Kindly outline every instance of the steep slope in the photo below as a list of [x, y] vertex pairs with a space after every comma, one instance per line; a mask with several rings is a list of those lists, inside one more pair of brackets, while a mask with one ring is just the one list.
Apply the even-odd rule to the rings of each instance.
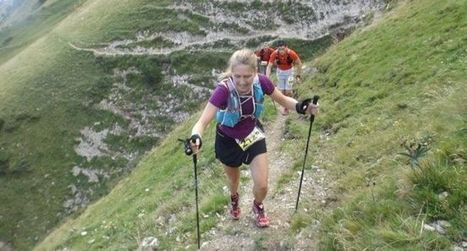
[[327, 89], [327, 98], [323, 98], [322, 103], [326, 108], [319, 122], [328, 135], [324, 150], [333, 152], [323, 157], [323, 166], [329, 171], [332, 178], [340, 207], [323, 220], [323, 249], [351, 249], [355, 250], [383, 248], [392, 249], [448, 250], [465, 246], [466, 215], [465, 210], [467, 174], [465, 156], [467, 138], [466, 125], [467, 52], [465, 46], [467, 26], [467, 3], [463, 1], [429, 1], [405, 2], [384, 19], [374, 25], [354, 34], [323, 57], [316, 61], [318, 72], [313, 79], [318, 90]]
[[79, 0], [69, 0], [61, 1], [53, 0], [25, 1], [19, 0], [9, 1], [0, 2], [0, 64], [13, 57], [21, 51], [49, 32], [62, 20], [70, 13], [74, 11], [83, 2]]
[[[313, 67], [307, 64], [305, 83], [299, 87], [299, 93], [304, 98], [316, 93], [321, 95], [321, 114], [315, 121], [313, 138], [299, 212], [295, 215], [287, 206], [294, 200], [301, 167], [308, 126], [308, 120], [292, 115], [287, 119], [280, 151], [293, 161], [272, 186], [272, 192], [265, 205], [272, 205], [273, 216], [281, 206], [286, 219], [273, 219], [272, 228], [262, 232], [252, 228], [251, 221], [246, 218], [233, 227], [225, 221], [227, 195], [224, 191], [223, 173], [213, 155], [213, 128], [205, 135], [203, 152], [199, 160], [200, 173], [201, 233], [205, 248], [234, 249], [231, 245], [244, 244], [245, 249], [278, 248], [298, 250], [316, 246], [325, 250], [374, 250], [379, 248], [391, 250], [444, 250], [461, 246], [465, 239], [466, 161], [466, 110], [465, 97], [467, 82], [465, 41], [467, 10], [465, 1], [446, 1], [425, 0], [403, 2], [384, 17], [367, 28], [361, 29], [331, 48], [312, 64], [318, 70], [312, 75]], [[191, 159], [184, 156], [176, 138], [188, 136], [194, 120], [200, 114], [196, 114], [177, 128], [156, 148], [140, 162], [139, 166], [108, 195], [91, 206], [80, 216], [67, 222], [47, 237], [36, 249], [41, 250], [66, 249], [135, 249], [151, 241], [161, 249], [195, 249], [196, 237], [195, 232], [194, 197]], [[318, 185], [328, 188], [321, 199], [315, 189]], [[249, 175], [243, 175], [242, 184], [248, 184]], [[274, 113], [272, 105], [268, 104], [267, 111]], [[416, 149], [427, 149], [426, 155]], [[241, 209], [248, 210], [247, 201]], [[229, 237], [238, 241], [231, 243]], [[404, 152], [411, 158], [398, 153]], [[411, 160], [412, 168], [406, 163]]]
[[[182, 1], [119, 1], [109, 0], [91, 1], [73, 0], [49, 1], [27, 1], [26, 9], [18, 9], [19, 13], [30, 13], [29, 17], [21, 17], [0, 32], [0, 181], [2, 188], [0, 195], [0, 242], [7, 242], [19, 250], [27, 250], [70, 214], [78, 214], [91, 202], [108, 193], [118, 180], [127, 175], [145, 153], [160, 141], [176, 125], [187, 119], [191, 113], [198, 110], [199, 104], [208, 95], [216, 76], [222, 69], [228, 56], [233, 49], [246, 46], [253, 48], [282, 36], [290, 37], [290, 44], [299, 51], [304, 58], [311, 58], [330, 44], [335, 33], [346, 33], [355, 26], [366, 23], [373, 12], [384, 6], [384, 1], [352, 1], [344, 3], [321, 1], [319, 6], [297, 1], [290, 4], [280, 1], [267, 2], [249, 1], [234, 2], [224, 1], [204, 5], [198, 1], [183, 1], [184, 5], [193, 8], [180, 8]], [[257, 27], [248, 21], [253, 13], [260, 13], [264, 9], [274, 19], [270, 20], [271, 27]], [[233, 19], [241, 9], [252, 9], [244, 16]], [[289, 14], [299, 14], [300, 20], [291, 18]], [[238, 39], [229, 41], [233, 33]], [[312, 30], [315, 24], [319, 31]]]

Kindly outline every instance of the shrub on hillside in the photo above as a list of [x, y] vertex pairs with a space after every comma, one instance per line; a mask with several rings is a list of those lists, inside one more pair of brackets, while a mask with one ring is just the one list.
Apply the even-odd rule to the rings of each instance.
[[112, 87], [113, 81], [111, 77], [109, 76], [102, 76], [100, 79], [95, 82], [95, 84], [90, 87], [87, 91], [88, 97], [90, 102], [93, 103], [98, 103], [108, 95]]
[[143, 60], [139, 62], [138, 68], [142, 73], [144, 81], [147, 86], [153, 87], [160, 83], [164, 77], [159, 66], [158, 68], [158, 63], [153, 60]]
[[40, 119], [40, 115], [35, 113], [31, 113], [26, 112], [15, 115], [12, 119], [9, 119], [6, 121], [2, 119], [3, 122], [0, 121], [0, 129], [4, 128], [3, 129], [4, 131], [9, 133], [13, 132], [19, 128], [23, 125], [28, 123], [32, 123], [37, 121]]

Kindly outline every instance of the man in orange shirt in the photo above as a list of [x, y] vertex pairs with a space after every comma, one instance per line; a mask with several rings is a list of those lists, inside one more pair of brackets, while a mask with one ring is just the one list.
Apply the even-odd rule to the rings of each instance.
[[[279, 90], [287, 96], [291, 97], [293, 96], [292, 85], [293, 87], [294, 72], [295, 74], [295, 80], [300, 83], [302, 71], [302, 64], [300, 59], [297, 53], [293, 50], [287, 47], [286, 41], [280, 40], [277, 44], [277, 48], [270, 56], [266, 71], [266, 76], [270, 77], [272, 66], [275, 65], [277, 66], [277, 70], [276, 74], [277, 76], [278, 82], [277, 86]], [[287, 115], [288, 113], [288, 109], [284, 107], [282, 114]], [[295, 73], [294, 70], [294, 65], [295, 67]]]
[[259, 63], [258, 69], [260, 74], [266, 74], [266, 68], [270, 58], [270, 56], [275, 50], [274, 48], [270, 47], [267, 45], [266, 44], [263, 48], [259, 48], [259, 49], [255, 51], [255, 53], [258, 59]]

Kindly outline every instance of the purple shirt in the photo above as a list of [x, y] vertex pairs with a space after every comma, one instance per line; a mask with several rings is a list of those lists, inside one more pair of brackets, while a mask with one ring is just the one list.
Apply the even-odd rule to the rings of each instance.
[[[219, 130], [224, 134], [229, 137], [238, 139], [242, 139], [249, 135], [254, 128], [256, 124], [256, 118], [246, 117], [248, 118], [241, 119], [234, 127], [230, 127], [222, 125], [219, 125]], [[209, 102], [215, 106], [220, 109], [226, 109], [229, 96], [229, 92], [228, 88], [223, 85], [219, 84], [213, 92], [209, 100]], [[271, 80], [264, 75], [258, 74], [260, 85], [264, 93], [268, 95], [272, 94], [275, 88]], [[242, 102], [248, 98], [241, 98], [243, 115], [249, 115], [253, 114], [254, 108], [254, 101], [251, 97], [247, 102]]]

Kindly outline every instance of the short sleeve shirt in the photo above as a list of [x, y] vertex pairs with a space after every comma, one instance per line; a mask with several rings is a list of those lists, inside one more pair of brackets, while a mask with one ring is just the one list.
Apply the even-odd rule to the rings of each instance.
[[266, 47], [256, 51], [255, 53], [257, 57], [259, 57], [261, 61], [269, 61], [270, 59], [271, 54], [275, 51], [275, 49], [270, 47]]
[[271, 55], [269, 61], [270, 64], [272, 64], [276, 63], [276, 59], [278, 62], [277, 67], [281, 70], [288, 70], [292, 68], [293, 64], [286, 61], [288, 61], [287, 59], [289, 56], [292, 60], [293, 61], [299, 60], [299, 56], [298, 55], [294, 50], [287, 48], [286, 49], [288, 56], [286, 54], [280, 55], [277, 49]]
[[[247, 117], [240, 120], [234, 127], [230, 127], [222, 125], [219, 125], [219, 130], [224, 134], [229, 137], [238, 139], [242, 139], [249, 135], [256, 125], [257, 118]], [[227, 87], [223, 85], [218, 84], [210, 97], [209, 102], [215, 106], [220, 109], [226, 109], [229, 97], [229, 91]], [[264, 94], [271, 95], [273, 92], [275, 87], [271, 80], [264, 75], [258, 74], [259, 82]], [[241, 97], [243, 114], [253, 114], [254, 110], [254, 99], [250, 98], [247, 102], [242, 102], [247, 99]]]

